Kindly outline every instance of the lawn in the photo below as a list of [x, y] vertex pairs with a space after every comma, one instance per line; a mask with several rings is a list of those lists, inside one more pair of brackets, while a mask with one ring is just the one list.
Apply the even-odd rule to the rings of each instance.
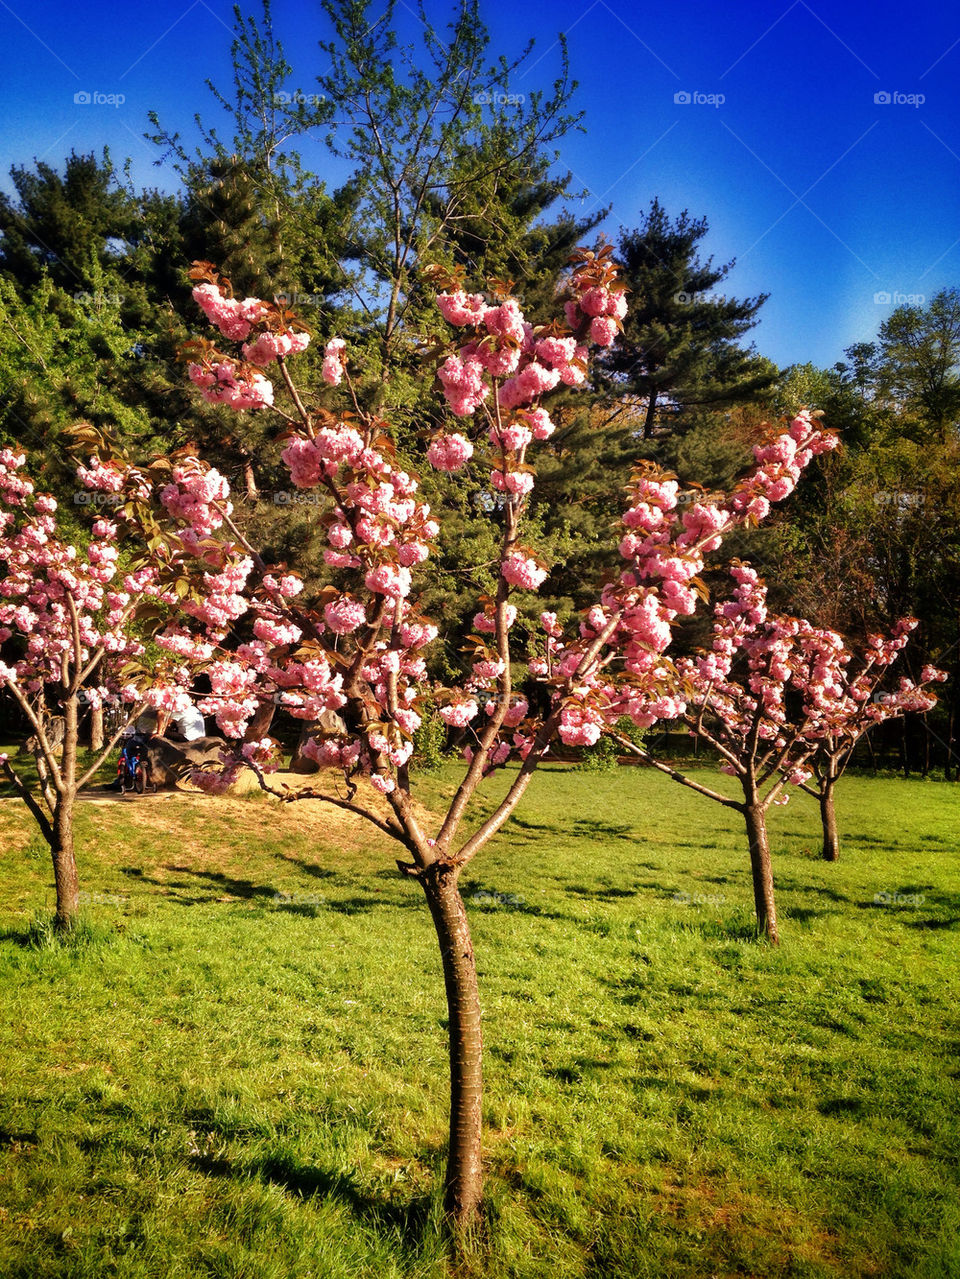
[[[799, 795], [771, 821], [783, 945], [777, 951], [753, 941], [747, 852], [737, 817], [643, 769], [587, 774], [556, 765], [536, 777], [520, 814], [470, 867], [466, 885], [485, 1010], [488, 1241], [463, 1273], [499, 1277], [960, 1275], [958, 1044], [960, 1040], [960, 859], [956, 845], [960, 792], [942, 783], [849, 777], [837, 793], [843, 849], [839, 864], [820, 863], [816, 804]], [[177, 796], [81, 805], [79, 854], [86, 923], [70, 947], [50, 941], [42, 922], [53, 906], [49, 855], [14, 800], [0, 801], [0, 991], [0, 1273], [5, 1279], [228, 1276], [255, 1279], [445, 1275], [438, 1207], [446, 1106], [445, 1006], [435, 938], [419, 888], [393, 869], [394, 848], [376, 831], [315, 803], [279, 809], [268, 800]], [[424, 803], [437, 804], [451, 777], [424, 778]]]

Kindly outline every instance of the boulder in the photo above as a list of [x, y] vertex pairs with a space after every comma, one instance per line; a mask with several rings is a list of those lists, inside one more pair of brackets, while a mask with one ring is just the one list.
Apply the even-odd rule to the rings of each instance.
[[171, 740], [161, 737], [151, 737], [146, 750], [152, 783], [159, 789], [174, 789], [179, 781], [183, 780], [192, 768], [207, 763], [218, 763], [221, 749], [226, 745], [223, 738], [215, 736], [206, 736], [189, 742]]

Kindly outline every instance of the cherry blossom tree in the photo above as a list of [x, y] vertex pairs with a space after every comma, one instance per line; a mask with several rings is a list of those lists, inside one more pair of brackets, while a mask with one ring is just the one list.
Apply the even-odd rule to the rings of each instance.
[[[56, 500], [38, 491], [27, 472], [27, 457], [8, 448], [0, 451], [0, 643], [7, 660], [0, 661], [0, 686], [12, 697], [32, 731], [29, 742], [39, 782], [37, 791], [5, 754], [0, 755], [0, 770], [28, 809], [51, 850], [56, 891], [56, 926], [68, 931], [76, 921], [79, 885], [74, 842], [74, 814], [78, 793], [89, 784], [117, 744], [123, 732], [148, 706], [182, 710], [188, 668], [164, 664], [151, 674], [142, 664], [134, 679], [127, 667], [136, 666], [144, 651], [142, 629], [137, 624], [138, 611], [149, 596], [161, 597], [156, 572], [148, 568], [118, 578], [117, 523], [101, 516], [93, 522], [87, 544], [81, 548], [58, 528]], [[114, 734], [82, 768], [77, 760], [81, 710], [99, 708], [108, 699], [125, 710]], [[79, 470], [82, 483], [115, 499], [119, 477], [97, 465]], [[50, 728], [50, 713], [63, 717], [63, 745], [55, 744]], [[150, 490], [140, 484], [139, 497], [145, 500]]]
[[[268, 563], [237, 527], [224, 478], [193, 457], [177, 461], [159, 495], [172, 555], [195, 555], [201, 588], [183, 599], [182, 616], [156, 635], [157, 642], [207, 674], [212, 691], [200, 708], [213, 715], [231, 745], [217, 769], [196, 771], [196, 782], [221, 791], [247, 766], [281, 802], [314, 798], [356, 813], [400, 845], [399, 871], [419, 881], [440, 945], [449, 1014], [451, 1113], [445, 1204], [456, 1231], [476, 1223], [481, 1199], [482, 1044], [476, 963], [459, 881], [464, 868], [511, 816], [552, 741], [580, 744], [596, 741], [605, 722], [602, 708], [616, 697], [637, 716], [663, 714], [663, 660], [676, 616], [694, 611], [704, 559], [728, 530], [758, 519], [792, 490], [805, 464], [836, 441], [808, 414], [770, 435], [779, 448], [727, 494], [677, 512], [677, 483], [648, 467], [634, 474], [621, 551], [627, 563], [574, 636], [564, 637], [553, 614], [541, 618], [543, 654], [529, 665], [542, 711], [514, 683], [511, 632], [519, 613], [510, 596], [539, 588], [548, 570], [522, 536], [527, 501], [535, 479], [530, 455], [555, 429], [542, 399], [555, 387], [583, 384], [591, 345], [609, 346], [627, 306], [607, 249], [577, 254], [562, 319], [540, 329], [526, 322], [516, 298], [497, 293], [491, 300], [440, 280], [439, 310], [461, 336], [436, 369], [438, 382], [456, 424], [436, 430], [425, 451], [430, 466], [453, 473], [477, 453], [490, 462], [491, 518], [500, 526], [497, 593], [479, 603], [464, 676], [453, 688], [429, 681], [424, 653], [438, 629], [419, 607], [419, 570], [441, 533], [437, 516], [418, 495], [418, 480], [400, 459], [386, 422], [363, 411], [354, 392], [345, 342], [330, 341], [323, 355], [323, 379], [346, 392], [354, 408], [338, 415], [312, 405], [293, 382], [287, 361], [304, 338], [287, 313], [257, 299], [234, 299], [229, 284], [205, 264], [197, 264], [195, 297], [230, 349], [215, 341], [192, 347], [189, 374], [205, 395], [242, 410], [275, 411], [290, 427], [282, 454], [293, 484], [326, 500], [318, 510], [329, 544], [324, 556], [335, 580], [309, 602], [298, 574]], [[446, 812], [428, 821], [413, 804], [412, 737], [429, 705], [467, 737], [465, 770]], [[244, 741], [258, 706], [271, 699], [310, 724], [333, 710], [341, 727], [315, 735], [303, 750], [342, 779], [341, 786], [277, 784], [277, 746], [269, 737]], [[486, 776], [511, 765], [506, 794], [479, 826], [464, 829], [471, 801]], [[101, 465], [109, 484], [136, 485], [136, 475], [110, 462]], [[262, 369], [275, 368], [286, 392], [283, 408]]]
[[[632, 718], [646, 726], [655, 718], [681, 718], [695, 737], [708, 744], [720, 758], [721, 771], [737, 779], [743, 797], [735, 799], [654, 757], [647, 749], [614, 732], [620, 744], [688, 788], [742, 814], [746, 824], [758, 931], [775, 945], [779, 940], [767, 819], [771, 807], [788, 803], [790, 786], [800, 786], [828, 802], [832, 819], [832, 788], [836, 780], [838, 758], [845, 762], [859, 735], [878, 720], [912, 709], [929, 709], [937, 699], [905, 679], [889, 703], [868, 701], [878, 679], [903, 646], [916, 622], [909, 618], [898, 624], [889, 640], [871, 637], [870, 654], [854, 679], [849, 672], [852, 655], [839, 635], [799, 618], [768, 613], [766, 589], [751, 566], [734, 561], [728, 570], [735, 585], [730, 598], [715, 605], [711, 651], [679, 660], [666, 682], [676, 695]], [[613, 722], [629, 708], [614, 698], [605, 709], [608, 722]], [[924, 668], [923, 683], [946, 678], [944, 673]], [[811, 777], [824, 777], [819, 793], [809, 787]]]
[[800, 788], [818, 800], [823, 831], [822, 857], [831, 862], [839, 858], [840, 846], [835, 813], [834, 791], [847, 766], [857, 743], [874, 725], [909, 713], [930, 711], [938, 700], [928, 686], [948, 679], [948, 673], [927, 665], [922, 668], [919, 684], [903, 676], [895, 688], [884, 692], [881, 686], [891, 665], [896, 661], [918, 623], [914, 617], [898, 620], [889, 636], [871, 635], [860, 652], [854, 650], [835, 632], [807, 626], [801, 642], [801, 659], [792, 676], [793, 684], [809, 690], [819, 714], [812, 720], [805, 737], [814, 747], [807, 763], [812, 775], [800, 783]]

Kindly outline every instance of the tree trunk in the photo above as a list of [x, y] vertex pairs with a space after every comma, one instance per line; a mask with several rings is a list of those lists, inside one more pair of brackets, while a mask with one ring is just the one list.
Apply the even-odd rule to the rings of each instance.
[[90, 711], [89, 729], [90, 737], [90, 748], [94, 751], [102, 751], [104, 740], [104, 720], [102, 706], [93, 706]]
[[61, 799], [56, 808], [53, 821], [53, 838], [51, 844], [56, 893], [56, 906], [55, 925], [59, 930], [69, 931], [75, 923], [78, 908], [79, 888], [75, 857], [72, 818], [72, 800]]
[[747, 804], [744, 808], [749, 844], [758, 932], [775, 945], [779, 944], [771, 859], [765, 821], [765, 814], [758, 806]]
[[441, 951], [449, 1017], [450, 1086], [450, 1134], [445, 1186], [445, 1210], [457, 1236], [479, 1223], [482, 1194], [481, 1137], [482, 1112], [482, 1046], [480, 1001], [475, 960], [465, 908], [458, 888], [456, 868], [438, 863], [424, 872], [421, 880], [434, 922]]
[[864, 737], [870, 756], [873, 775], [877, 777], [878, 771], [878, 764], [872, 737], [868, 731]]
[[832, 775], [832, 769], [824, 779], [819, 801], [823, 833], [822, 858], [832, 862], [839, 860], [840, 850], [834, 803], [834, 788], [836, 779]]
[[658, 389], [653, 389], [650, 391], [641, 434], [641, 438], [645, 440], [650, 439], [652, 435], [655, 423], [655, 417], [658, 395]]

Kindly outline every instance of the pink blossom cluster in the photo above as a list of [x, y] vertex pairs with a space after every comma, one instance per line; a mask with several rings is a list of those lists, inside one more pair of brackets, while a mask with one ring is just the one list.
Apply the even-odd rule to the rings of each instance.
[[289, 329], [280, 334], [268, 330], [261, 333], [254, 342], [245, 344], [241, 349], [244, 361], [262, 368], [280, 358], [303, 352], [309, 346], [310, 336], [306, 332]]
[[525, 555], [519, 551], [513, 551], [503, 562], [501, 566], [501, 573], [505, 580], [512, 585], [523, 589], [534, 590], [538, 589], [547, 576], [547, 572], [533, 557]]
[[202, 389], [203, 398], [212, 403], [220, 403], [239, 411], [251, 408], [262, 408], [271, 406], [275, 400], [272, 383], [261, 374], [246, 369], [231, 360], [223, 359], [190, 364], [188, 370], [191, 380]]
[[344, 353], [346, 344], [343, 339], [333, 338], [325, 346], [321, 372], [323, 379], [328, 385], [335, 386], [340, 385], [345, 369], [345, 360]]
[[464, 436], [458, 433], [444, 433], [435, 437], [428, 448], [427, 456], [430, 463], [437, 470], [449, 472], [460, 470], [472, 456], [474, 451], [473, 446]]
[[[0, 665], [0, 680], [39, 708], [45, 704], [45, 689], [62, 698], [82, 687], [90, 705], [101, 704], [107, 695], [119, 689], [119, 667], [144, 653], [144, 645], [129, 621], [135, 604], [128, 592], [109, 589], [117, 574], [117, 526], [109, 520], [96, 519], [91, 526], [86, 547], [79, 547], [57, 528], [57, 501], [48, 494], [38, 493], [26, 470], [27, 457], [8, 448], [0, 449], [0, 644], [15, 638], [17, 659]], [[118, 492], [117, 471], [95, 460], [85, 471], [85, 483]]]
[[233, 508], [229, 498], [229, 487], [224, 477], [214, 469], [203, 466], [195, 459], [188, 459], [173, 468], [170, 482], [160, 491], [160, 500], [168, 512], [188, 525], [192, 534], [191, 547], [195, 547], [198, 539], [209, 535], [223, 524], [224, 518], [231, 515]]
[[[506, 644], [512, 616], [505, 612], [508, 588], [537, 590], [547, 571], [512, 533], [504, 541], [497, 601], [477, 613], [476, 629], [497, 639], [491, 650], [478, 649], [466, 681], [442, 699], [441, 718], [453, 728], [470, 728], [483, 772], [543, 748], [551, 729], [569, 744], [590, 744], [623, 713], [644, 724], [684, 715], [700, 679], [708, 679], [722, 702], [742, 634], [768, 624], [758, 587], [745, 567], [735, 585], [734, 616], [717, 615], [719, 644], [676, 685], [665, 657], [676, 619], [695, 611], [705, 559], [732, 529], [765, 516], [771, 502], [784, 500], [813, 456], [834, 447], [836, 439], [805, 413], [757, 448], [754, 470], [726, 497], [681, 503], [677, 481], [651, 472], [636, 476], [622, 530], [623, 571], [582, 619], [578, 634], [566, 641], [555, 616], [544, 614], [544, 656], [534, 655], [528, 668], [549, 678], [552, 708], [544, 721], [512, 694]], [[252, 589], [253, 640], [239, 646], [233, 658], [250, 674], [250, 684], [217, 694], [228, 702], [223, 718], [240, 734], [263, 697], [274, 697], [305, 721], [327, 708], [343, 715], [343, 730], [314, 747], [317, 758], [352, 773], [362, 773], [393, 802], [404, 779], [426, 673], [421, 649], [436, 636], [436, 628], [412, 608], [414, 572], [427, 556], [439, 530], [417, 488], [379, 439], [383, 424], [360, 418], [323, 426], [311, 409], [281, 454], [297, 488], [323, 490], [329, 503], [320, 517], [328, 539], [326, 562], [342, 576], [319, 610], [304, 609], [265, 581]], [[484, 414], [484, 427], [441, 432], [430, 443], [427, 460], [439, 470], [456, 471], [489, 441], [491, 486], [499, 492], [507, 526], [514, 529], [534, 481], [526, 453], [555, 430], [542, 399], [559, 385], [582, 385], [590, 346], [613, 342], [626, 312], [625, 294], [604, 251], [584, 257], [574, 276], [563, 324], [535, 330], [512, 298], [488, 305], [480, 295], [458, 291], [440, 296], [438, 307], [450, 324], [470, 330], [465, 343], [443, 361], [437, 375], [450, 411], [461, 420]], [[747, 695], [763, 714], [772, 744], [782, 736], [784, 705], [776, 690], [776, 676], [796, 663], [798, 635], [781, 625], [748, 675]], [[334, 386], [342, 377], [343, 343], [337, 338], [325, 350], [325, 380]], [[224, 610], [206, 621], [216, 635]]]
[[888, 665], [903, 648], [916, 620], [903, 618], [886, 640], [874, 635], [859, 657], [838, 633], [800, 618], [773, 614], [768, 611], [766, 589], [751, 566], [734, 562], [729, 571], [734, 587], [730, 597], [715, 606], [711, 650], [694, 659], [683, 659], [676, 664], [677, 677], [686, 691], [686, 721], [720, 750], [727, 772], [740, 777], [779, 773], [791, 785], [803, 785], [811, 776], [808, 762], [819, 748], [852, 745], [872, 723], [913, 710], [927, 710], [937, 701], [925, 685], [947, 677], [932, 667], [925, 668], [921, 686], [903, 678], [896, 692], [877, 698], [874, 692]]
[[476, 699], [465, 697], [439, 708], [438, 713], [448, 726], [458, 728], [464, 728], [477, 716], [479, 708]]
[[192, 296], [212, 324], [216, 326], [225, 337], [233, 341], [245, 341], [249, 335], [253, 326], [265, 318], [268, 312], [267, 305], [259, 299], [253, 298], [239, 300], [226, 296], [215, 283], [202, 283], [193, 289]]
[[[716, 550], [729, 532], [757, 515], [752, 499], [772, 489], [774, 501], [783, 499], [773, 454], [765, 454], [729, 496], [681, 503], [679, 482], [650, 468], [635, 475], [624, 516], [620, 551], [626, 564], [618, 579], [605, 587], [598, 602], [582, 617], [577, 638], [564, 643], [555, 615], [543, 614], [544, 654], [528, 663], [531, 675], [564, 681], [553, 694], [556, 709], [589, 707], [591, 712], [581, 719], [567, 714], [564, 732], [585, 738], [600, 721], [612, 726], [627, 714], [641, 727], [686, 714], [689, 698], [689, 682], [696, 676], [721, 684], [727, 677], [732, 649], [726, 640], [685, 674], [679, 685], [663, 656], [670, 644], [675, 620], [695, 611], [706, 554]], [[835, 443], [815, 420], [803, 414], [776, 438], [789, 440], [782, 452], [802, 466]], [[755, 625], [763, 621], [763, 600], [755, 596], [755, 575], [745, 566], [738, 570], [733, 608]], [[769, 713], [762, 731], [776, 737], [777, 703], [757, 676], [754, 700]], [[583, 689], [571, 702], [570, 688]], [[737, 625], [731, 615], [724, 624]]]

